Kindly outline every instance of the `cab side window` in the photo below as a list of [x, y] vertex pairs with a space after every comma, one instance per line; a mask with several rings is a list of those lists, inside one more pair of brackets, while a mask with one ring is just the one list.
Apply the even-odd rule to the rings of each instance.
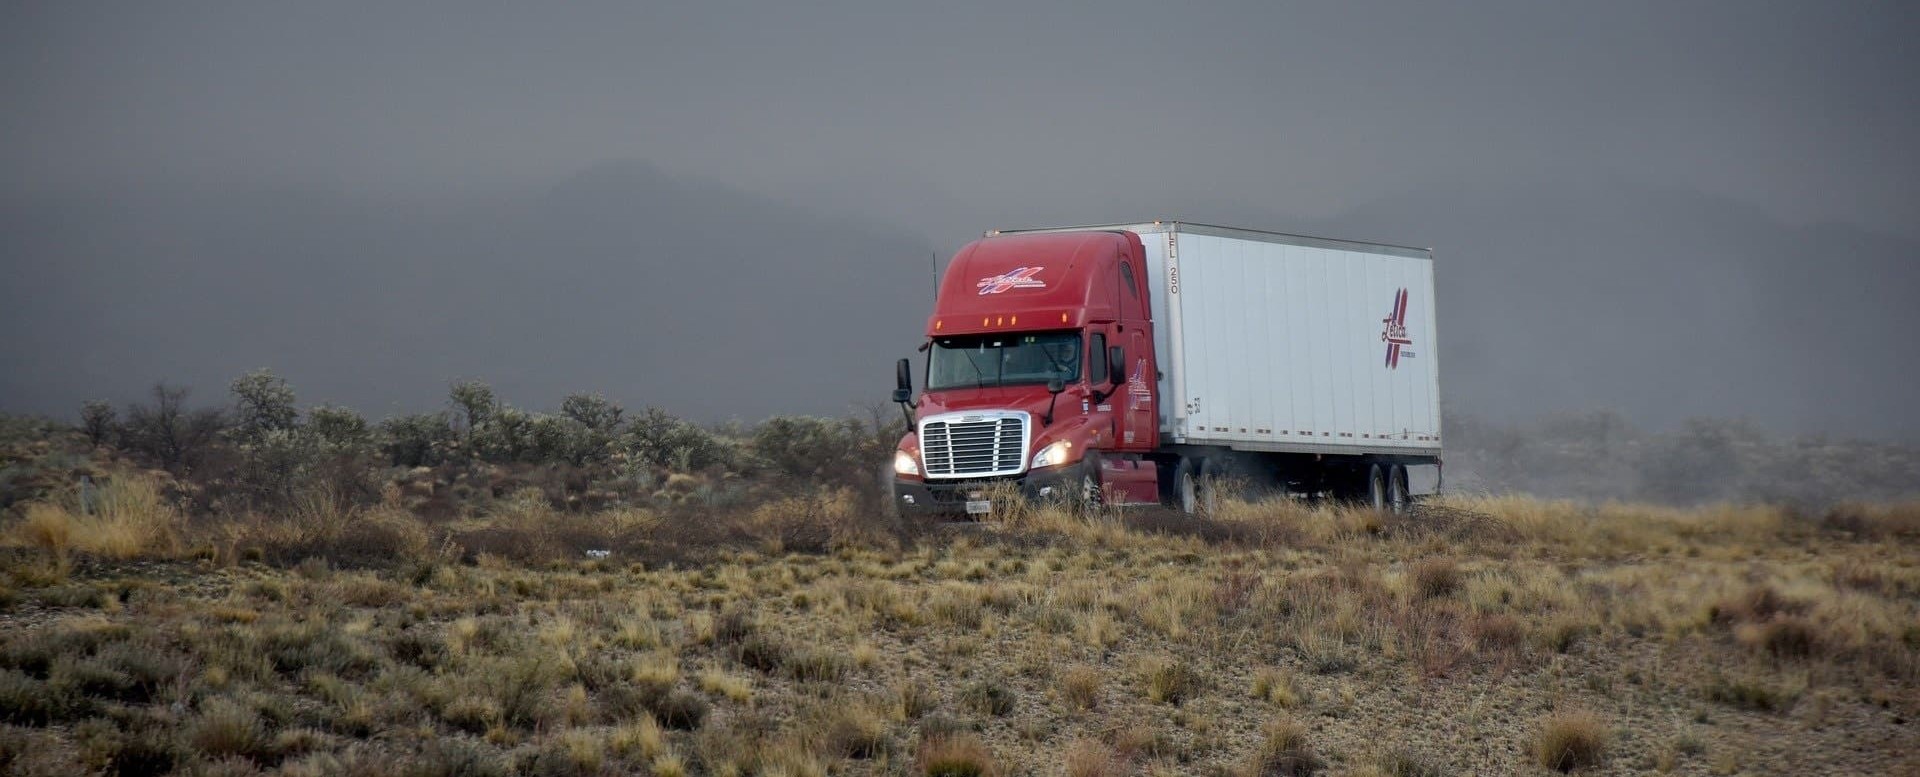
[[1132, 273], [1130, 263], [1124, 262], [1121, 265], [1121, 272], [1126, 287], [1132, 296], [1137, 299], [1139, 295], [1133, 272]]
[[1089, 362], [1090, 370], [1088, 374], [1091, 385], [1106, 382], [1109, 369], [1107, 356], [1106, 337], [1104, 333], [1096, 333], [1091, 336], [1090, 342], [1091, 352]]

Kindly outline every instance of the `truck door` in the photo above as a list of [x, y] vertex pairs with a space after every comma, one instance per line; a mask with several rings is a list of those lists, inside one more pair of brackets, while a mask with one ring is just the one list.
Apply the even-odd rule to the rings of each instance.
[[[1124, 347], [1127, 364], [1123, 366], [1127, 382], [1116, 387], [1113, 399], [1117, 443], [1125, 450], [1151, 450], [1158, 445], [1158, 422], [1155, 392], [1157, 369], [1152, 351], [1151, 317], [1147, 298], [1134, 271], [1141, 250], [1134, 246], [1130, 252], [1122, 256], [1119, 266], [1121, 325], [1112, 338], [1112, 344]], [[1139, 245], [1135, 237], [1133, 246]]]
[[1115, 400], [1119, 426], [1120, 441], [1123, 447], [1134, 449], [1151, 449], [1157, 446], [1157, 409], [1155, 405], [1156, 366], [1152, 357], [1151, 333], [1143, 322], [1131, 322], [1125, 331], [1126, 384], [1118, 388]]

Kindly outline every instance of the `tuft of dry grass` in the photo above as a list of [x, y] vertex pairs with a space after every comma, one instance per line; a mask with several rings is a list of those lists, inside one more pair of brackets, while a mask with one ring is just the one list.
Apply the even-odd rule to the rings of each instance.
[[25, 520], [11, 531], [13, 543], [44, 549], [63, 561], [71, 550], [117, 559], [125, 559], [145, 556], [166, 557], [178, 554], [179, 513], [163, 496], [157, 483], [149, 477], [129, 474], [111, 478], [90, 492], [86, 504], [65, 505], [52, 502], [32, 502], [25, 507]]
[[1291, 672], [1276, 667], [1265, 667], [1254, 672], [1250, 690], [1253, 697], [1276, 705], [1283, 708], [1293, 708], [1298, 706], [1305, 700], [1305, 695], [1297, 680]]
[[1133, 773], [1126, 761], [1111, 747], [1097, 740], [1083, 739], [1069, 744], [1064, 755], [1064, 766], [1067, 777], [1122, 777]]
[[1268, 723], [1263, 729], [1260, 742], [1246, 771], [1252, 777], [1303, 777], [1316, 774], [1325, 768], [1326, 763], [1311, 747], [1305, 726], [1291, 718], [1280, 718]]
[[1095, 668], [1088, 666], [1074, 666], [1062, 674], [1059, 683], [1059, 689], [1063, 699], [1074, 708], [1081, 710], [1091, 710], [1098, 706], [1103, 679], [1100, 672]]
[[917, 760], [920, 772], [927, 777], [993, 777], [999, 773], [992, 753], [977, 736], [962, 733], [940, 735], [924, 740], [919, 749]]
[[1612, 735], [1607, 723], [1597, 715], [1585, 710], [1564, 710], [1556, 712], [1547, 719], [1533, 739], [1532, 750], [1536, 762], [1539, 766], [1565, 773], [1598, 766], [1605, 757]]
[[1152, 702], [1178, 705], [1191, 698], [1201, 690], [1202, 679], [1186, 662], [1154, 655], [1141, 663], [1147, 696]]
[[1461, 587], [1462, 577], [1456, 562], [1452, 558], [1436, 557], [1422, 560], [1413, 565], [1410, 575], [1414, 594], [1420, 599], [1433, 599], [1451, 595]]

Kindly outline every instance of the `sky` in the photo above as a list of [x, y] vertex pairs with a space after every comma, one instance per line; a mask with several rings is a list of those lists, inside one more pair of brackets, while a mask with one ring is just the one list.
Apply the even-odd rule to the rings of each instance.
[[[1920, 419], [1886, 386], [1911, 372], [1913, 313], [1885, 287], [1911, 280], [1920, 236], [1920, 56], [1910, 44], [1920, 10], [1903, 3], [944, 3], [72, 3], [8, 3], [0, 18], [0, 262], [15, 279], [2, 356], [27, 367], [0, 381], [0, 408], [63, 413], [85, 393], [125, 398], [161, 376], [216, 393], [234, 364], [267, 363], [345, 401], [378, 409], [420, 405], [457, 370], [501, 375], [531, 406], [554, 405], [569, 373], [634, 404], [697, 405], [702, 413], [831, 412], [864, 382], [842, 377], [908, 349], [924, 304], [926, 253], [946, 257], [985, 228], [1175, 218], [1427, 245], [1464, 266], [1443, 305], [1461, 311], [1455, 353], [1483, 360], [1448, 398], [1473, 411], [1549, 412], [1599, 404], [1653, 423], [1720, 411], [1811, 434], [1920, 434]], [[582, 188], [613, 202], [696, 204], [773, 223], [863, 235], [839, 271], [871, 277], [842, 300], [831, 285], [814, 289], [856, 329], [907, 329], [906, 336], [866, 338], [794, 376], [818, 391], [712, 397], [701, 383], [751, 381], [752, 371], [689, 370], [667, 351], [607, 355], [542, 348], [539, 373], [463, 338], [454, 305], [413, 322], [402, 303], [367, 301], [397, 271], [428, 297], [478, 253], [520, 287], [475, 285], [462, 293], [492, 300], [527, 284], [561, 283], [530, 327], [568, 312], [563, 231], [591, 247], [577, 265], [608, 271], [632, 242], [607, 238], [620, 219], [579, 221]], [[1757, 306], [1813, 263], [1827, 300], [1870, 307], [1761, 336], [1763, 348], [1666, 387], [1679, 356], [1644, 362], [1628, 347], [1587, 373], [1501, 356], [1510, 336], [1485, 302], [1539, 294], [1541, 287], [1496, 288], [1524, 256], [1567, 269], [1529, 282], [1565, 285], [1626, 252], [1617, 280], [1632, 303], [1582, 310], [1586, 330], [1657, 345], [1645, 318], [1670, 312], [1660, 268], [1731, 274], [1684, 281], [1711, 320], [1674, 319], [1663, 337], [1729, 337], [1780, 323]], [[309, 272], [340, 279], [305, 324], [248, 345], [247, 322], [284, 302], [233, 303], [264, 288], [312, 283]], [[431, 364], [397, 333], [447, 327], [435, 350], [471, 354]], [[741, 282], [720, 309], [754, 310], [780, 292]], [[781, 263], [781, 232], [728, 249]], [[382, 322], [330, 334], [325, 311]], [[338, 377], [372, 369], [396, 376], [389, 389]], [[464, 249], [448, 229], [505, 231]], [[387, 339], [387, 362], [356, 357], [367, 339]], [[179, 267], [246, 282], [184, 284]], [[104, 275], [144, 279], [110, 284], [118, 297], [84, 290]], [[154, 321], [205, 320], [163, 339]], [[668, 359], [608, 371], [599, 358]], [[708, 261], [695, 240], [676, 261]], [[740, 349], [766, 342], [734, 327]]]

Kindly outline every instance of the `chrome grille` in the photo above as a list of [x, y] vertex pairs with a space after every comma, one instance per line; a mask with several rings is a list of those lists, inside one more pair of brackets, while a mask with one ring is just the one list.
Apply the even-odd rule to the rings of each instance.
[[1027, 439], [1027, 417], [1025, 413], [947, 415], [927, 420], [921, 425], [920, 446], [926, 477], [967, 477], [1015, 474], [1024, 471], [1024, 457]]

